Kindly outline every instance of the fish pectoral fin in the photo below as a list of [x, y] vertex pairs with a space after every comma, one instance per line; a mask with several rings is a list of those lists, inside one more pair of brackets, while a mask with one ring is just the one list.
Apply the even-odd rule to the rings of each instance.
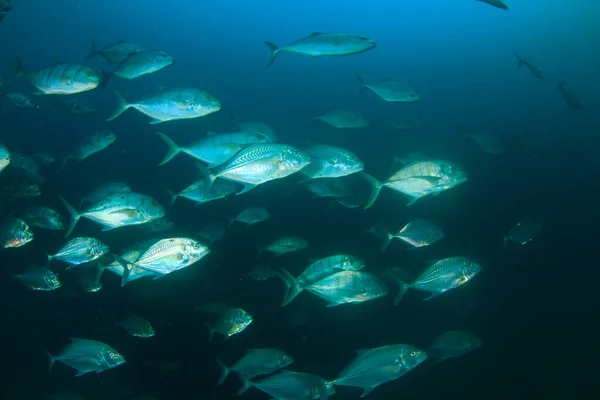
[[431, 295], [424, 299], [422, 300], [424, 301], [428, 301], [433, 299], [441, 295], [444, 292], [437, 292], [439, 293], [435, 293], [429, 294]]
[[344, 303], [340, 302], [330, 302], [326, 307], [328, 308], [337, 306]]
[[238, 195], [242, 194], [256, 187], [258, 185], [248, 184], [242, 184], [244, 185], [244, 189], [241, 191], [236, 194]]
[[165, 276], [167, 275], [165, 274], [156, 274], [153, 278], [153, 280], [157, 280], [164, 277]]
[[364, 390], [363, 394], [361, 395], [361, 399], [362, 398], [368, 395], [375, 387], [376, 386], [370, 386], [372, 387], [367, 387], [363, 388]]
[[164, 122], [165, 122], [165, 121], [157, 119], [152, 119], [154, 120], [151, 120], [149, 124], [153, 124], [151, 125], [158, 124]]
[[78, 371], [76, 375], [74, 376], [79, 377], [89, 372], [92, 372], [90, 371]]

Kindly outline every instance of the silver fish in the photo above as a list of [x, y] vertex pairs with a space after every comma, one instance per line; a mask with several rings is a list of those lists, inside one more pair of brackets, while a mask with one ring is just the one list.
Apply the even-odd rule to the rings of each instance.
[[395, 300], [395, 306], [399, 303], [406, 292], [410, 288], [431, 293], [425, 300], [430, 300], [444, 293], [449, 290], [462, 286], [468, 282], [481, 272], [481, 266], [467, 257], [452, 257], [437, 261], [424, 271], [410, 284], [406, 283], [400, 276], [396, 275], [395, 281], [401, 287]]
[[366, 173], [361, 174], [372, 185], [373, 189], [368, 203], [365, 208], [371, 207], [378, 197], [380, 192], [383, 187], [388, 187], [403, 194], [409, 198], [409, 203], [406, 205], [411, 205], [419, 199], [428, 195], [438, 193], [456, 187], [467, 180], [467, 174], [461, 167], [454, 163], [443, 160], [425, 160], [412, 163], [401, 168], [385, 181], [381, 182]]
[[237, 221], [247, 225], [250, 225], [267, 220], [272, 216], [267, 209], [262, 207], [250, 207], [241, 211], [236, 217], [229, 219], [229, 225]]
[[155, 332], [153, 328], [150, 323], [146, 320], [140, 317], [134, 316], [130, 316], [118, 322], [119, 327], [120, 326], [132, 336], [137, 337], [143, 338], [147, 338], [155, 336]]
[[253, 317], [243, 309], [239, 308], [226, 308], [220, 313], [219, 317], [214, 326], [206, 325], [210, 332], [209, 335], [209, 342], [212, 341], [215, 332], [220, 334], [228, 338], [245, 330], [253, 321]]
[[50, 362], [50, 371], [56, 361], [61, 362], [69, 366], [77, 371], [76, 376], [81, 376], [87, 373], [92, 372], [99, 373], [109, 369], [114, 368], [125, 363], [125, 358], [113, 348], [106, 344], [98, 341], [85, 339], [71, 338], [69, 343], [56, 357], [47, 352]]
[[21, 273], [13, 275], [13, 278], [18, 280], [32, 290], [37, 291], [50, 291], [55, 290], [61, 287], [61, 283], [57, 276], [51, 271], [45, 267], [31, 266]]
[[99, 55], [106, 59], [108, 62], [115, 63], [120, 63], [126, 60], [131, 55], [143, 51], [144, 49], [136, 44], [119, 41], [108, 45], [98, 50], [96, 44], [93, 40], [92, 43], [90, 52], [85, 59], [89, 59]]
[[23, 210], [20, 214], [30, 227], [35, 227], [52, 230], [61, 230], [65, 229], [64, 218], [56, 211], [50, 208], [42, 206], [34, 206]]
[[0, 225], [0, 246], [3, 248], [14, 248], [23, 246], [34, 239], [34, 234], [26, 222], [18, 218], [10, 217], [2, 222]]
[[59, 196], [59, 198], [71, 216], [71, 220], [66, 232], [65, 237], [69, 235], [79, 220], [83, 217], [89, 219], [102, 225], [105, 231], [127, 226], [145, 224], [163, 217], [165, 212], [162, 206], [156, 200], [146, 195], [132, 192], [112, 193], [81, 213], [74, 209], [66, 200]]
[[25, 70], [20, 60], [16, 58], [17, 77], [24, 76], [40, 91], [33, 94], [42, 94], [67, 95], [79, 93], [95, 89], [101, 84], [102, 77], [90, 68], [76, 64], [57, 64], [35, 71], [29, 71]]
[[[247, 350], [246, 354], [237, 361], [229, 368], [218, 359], [215, 360], [219, 365], [221, 369], [221, 375], [217, 384], [221, 385], [226, 379], [231, 371], [235, 372], [240, 376], [246, 378], [246, 381], [261, 375], [267, 375], [286, 367], [294, 362], [293, 358], [281, 350], [275, 349], [253, 349]], [[251, 385], [245, 385], [237, 392], [237, 396], [243, 394]]]
[[124, 79], [135, 79], [148, 74], [154, 73], [171, 65], [174, 61], [173, 57], [163, 51], [144, 50], [130, 54], [126, 59], [122, 61], [112, 74]]
[[531, 62], [527, 60], [524, 59], [516, 53], [512, 53], [517, 57], [518, 62], [518, 66], [520, 67], [524, 65], [527, 67], [534, 76], [541, 80], [544, 80], [544, 75], [541, 69]]
[[152, 118], [151, 125], [173, 120], [199, 118], [219, 111], [221, 107], [220, 101], [204, 90], [180, 88], [167, 88], [154, 95], [132, 103], [127, 102], [119, 92], [115, 91], [119, 104], [118, 109], [106, 121], [112, 121], [118, 117], [129, 108], [133, 108]]
[[[131, 249], [122, 254], [121, 258], [127, 262], [132, 264], [136, 262], [153, 243], [154, 245], [154, 241], [146, 241], [136, 245]], [[141, 269], [142, 268], [134, 267], [129, 271], [128, 281], [133, 281], [147, 276], [156, 277], [155, 273]], [[114, 261], [105, 268], [122, 278], [125, 268], [119, 261]]]
[[49, 264], [54, 258], [70, 264], [73, 266], [93, 261], [108, 253], [110, 251], [109, 247], [97, 239], [89, 237], [80, 237], [69, 240], [55, 255], [48, 255]]
[[[361, 271], [347, 270], [340, 271], [326, 277], [316, 282], [298, 288], [298, 283], [285, 268], [281, 268], [284, 280], [289, 288], [289, 293], [299, 292], [303, 289], [308, 291], [329, 302], [328, 307], [349, 303], [358, 303], [376, 299], [386, 295], [388, 291], [387, 285], [379, 278], [373, 275]], [[286, 305], [290, 302], [285, 300], [282, 305]]]
[[369, 126], [369, 123], [361, 113], [351, 110], [338, 108], [329, 111], [323, 114], [313, 117], [313, 120], [319, 120], [335, 128], [353, 128], [351, 129], [361, 128]]
[[29, 97], [23, 94], [19, 93], [7, 93], [6, 96], [11, 100], [12, 104], [18, 107], [27, 108], [35, 108], [36, 106]]
[[440, 227], [431, 221], [426, 219], [416, 218], [408, 223], [395, 234], [389, 233], [384, 238], [384, 242], [381, 248], [381, 252], [385, 251], [392, 239], [399, 239], [416, 248], [428, 246], [440, 240], [444, 237], [444, 233]]
[[164, 133], [157, 132], [158, 136], [165, 141], [169, 149], [160, 165], [163, 165], [170, 161], [179, 153], [184, 153], [207, 164], [210, 169], [225, 163], [241, 150], [253, 144], [264, 144], [273, 142], [272, 138], [259, 133], [243, 131], [245, 132], [221, 133], [222, 134], [208, 133], [206, 137], [190, 144], [187, 146], [180, 146], [177, 144]]
[[333, 390], [326, 385], [325, 380], [315, 375], [304, 373], [283, 370], [276, 374], [265, 378], [257, 382], [244, 381], [244, 386], [252, 386], [279, 400], [308, 400], [312, 399], [327, 400], [329, 395]]
[[361, 89], [369, 89], [382, 99], [387, 102], [413, 103], [419, 101], [423, 98], [420, 93], [410, 86], [393, 80], [385, 80], [372, 84], [367, 84], [359, 74], [355, 74], [359, 82]]
[[10, 164], [11, 160], [11, 155], [10, 151], [6, 148], [4, 144], [0, 143], [0, 172], [1, 172]]
[[116, 141], [116, 135], [112, 132], [107, 130], [103, 130], [84, 137], [80, 140], [74, 149], [66, 155], [61, 166], [62, 167], [64, 166], [68, 159], [73, 159], [78, 161], [82, 161], [91, 155], [103, 150]]
[[244, 189], [237, 194], [244, 193], [261, 184], [274, 180], [284, 178], [299, 171], [310, 163], [310, 156], [307, 154], [289, 145], [277, 144], [255, 144], [241, 150], [227, 162], [213, 172], [210, 171], [205, 173], [213, 181], [218, 178], [229, 180], [244, 185]]
[[271, 54], [267, 66], [271, 65], [280, 52], [289, 52], [307, 55], [311, 57], [328, 56], [343, 56], [361, 53], [369, 50], [375, 47], [376, 43], [366, 37], [337, 33], [326, 33], [314, 32], [308, 36], [297, 40], [284, 47], [279, 48], [271, 42], [266, 41], [264, 42], [267, 46]]
[[357, 351], [358, 355], [348, 366], [343, 369], [335, 380], [328, 382], [329, 385], [353, 386], [363, 388], [364, 391], [361, 397], [368, 395], [373, 389], [382, 384], [400, 378], [427, 359], [427, 355], [424, 352], [413, 346], [404, 344], [398, 345], [390, 345], [373, 349]]
[[542, 225], [537, 221], [531, 218], [525, 217], [517, 222], [510, 230], [504, 238], [504, 243], [505, 247], [509, 241], [514, 242], [520, 245], [524, 245], [530, 242], [542, 229]]
[[427, 349], [427, 353], [430, 359], [436, 360], [436, 362], [440, 362], [449, 358], [459, 357], [476, 349], [482, 346], [482, 342], [477, 336], [470, 332], [466, 331], [447, 331], [435, 338], [431, 346]]
[[266, 251], [275, 254], [275, 256], [280, 256], [287, 253], [300, 251], [308, 246], [308, 242], [304, 239], [299, 237], [283, 237], [275, 240], [264, 248], [259, 249], [259, 255]]
[[186, 238], [170, 238], [160, 240], [151, 246], [142, 254], [138, 260], [133, 263], [129, 263], [122, 276], [122, 287], [128, 282], [132, 269], [139, 268], [154, 273], [156, 279], [173, 272], [187, 267], [193, 264], [209, 254], [209, 248], [192, 239]]
[[216, 180], [213, 185], [208, 179], [203, 179], [193, 183], [178, 193], [174, 193], [167, 189], [170, 197], [170, 208], [172, 207], [177, 198], [182, 197], [192, 201], [199, 205], [210, 201], [224, 198], [239, 191], [239, 186], [232, 182], [224, 180]]
[[363, 170], [364, 164], [354, 153], [349, 150], [329, 145], [314, 144], [304, 149], [312, 158], [311, 163], [300, 172], [311, 179], [324, 178], [337, 178], [357, 173]]

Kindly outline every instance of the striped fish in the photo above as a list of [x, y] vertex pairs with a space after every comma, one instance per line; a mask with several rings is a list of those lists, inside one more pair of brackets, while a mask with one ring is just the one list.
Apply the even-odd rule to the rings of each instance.
[[106, 121], [112, 121], [118, 117], [129, 108], [133, 108], [154, 119], [149, 124], [156, 124], [167, 121], [182, 119], [188, 119], [202, 117], [211, 114], [220, 110], [221, 106], [220, 101], [205, 91], [197, 89], [181, 89], [173, 88], [171, 89], [165, 89], [154, 95], [136, 102], [128, 103], [119, 92], [115, 90], [115, 93], [119, 101], [119, 106], [115, 113]]
[[36, 71], [29, 71], [24, 68], [18, 57], [15, 61], [17, 71], [17, 75], [13, 80], [19, 77], [24, 76], [40, 91], [33, 94], [40, 95], [54, 94], [59, 95], [69, 95], [88, 91], [97, 88], [103, 80], [103, 76], [88, 67], [76, 64], [57, 63], [48, 67], [43, 68]]

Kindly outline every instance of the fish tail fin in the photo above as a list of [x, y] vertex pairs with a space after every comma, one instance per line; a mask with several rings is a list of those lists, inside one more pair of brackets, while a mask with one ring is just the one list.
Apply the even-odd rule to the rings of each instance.
[[395, 306], [399, 304], [404, 296], [407, 290], [409, 289], [410, 285], [403, 281], [399, 279], [395, 279], [396, 282], [399, 286], [399, 290], [395, 298], [394, 303]]
[[206, 180], [208, 184], [205, 189], [207, 192], [211, 190], [212, 186], [217, 178], [217, 177], [208, 167], [201, 163], [197, 162], [196, 165], [200, 172], [204, 177]]
[[226, 379], [231, 371], [232, 370], [228, 367], [217, 358], [215, 360], [219, 366], [221, 370], [221, 374], [219, 379], [217, 383], [217, 385], [221, 385]]
[[65, 233], [65, 237], [69, 236], [73, 230], [75, 226], [81, 217], [81, 216], [77, 211], [77, 210], [70, 205], [62, 196], [59, 196], [59, 199], [67, 210], [71, 218], [70, 219], [69, 224], [67, 228]]
[[360, 86], [359, 91], [359, 92], [364, 90], [366, 88], [364, 79], [362, 77], [359, 73], [355, 73], [355, 75], [358, 81]]
[[113, 254], [114, 260], [118, 262], [124, 269], [123, 271], [121, 283], [121, 287], [125, 286], [129, 280], [130, 276], [130, 274], [133, 268], [133, 264], [128, 262], [120, 256], [116, 254]]
[[233, 225], [235, 223], [236, 219], [235, 217], [228, 217], [228, 221], [227, 228], [231, 227], [231, 225]]
[[124, 112], [131, 107], [131, 106], [121, 94], [118, 90], [115, 89], [114, 92], [117, 98], [119, 104], [117, 110], [105, 121], [112, 121], [118, 117]]
[[52, 372], [51, 371], [56, 361], [56, 357], [54, 356], [50, 353], [47, 350], [44, 346], [40, 344], [40, 346], [47, 356], [49, 360], [48, 368], [48, 372]]
[[518, 61], [518, 65], [520, 68], [523, 64], [523, 60], [517, 53], [513, 53], [516, 57]]
[[366, 209], [371, 207], [375, 202], [379, 196], [380, 192], [384, 185], [378, 180], [372, 176], [364, 172], [361, 172], [360, 175], [371, 185], [372, 189], [367, 205], [364, 208]]
[[5, 82], [3, 86], [5, 86], [11, 83], [19, 78], [23, 76], [27, 76], [31, 73], [25, 69], [21, 61], [17, 56], [14, 63], [16, 72], [16, 73], [14, 77]]
[[236, 394], [238, 396], [243, 394], [244, 393], [252, 386], [252, 382], [244, 375], [240, 373], [237, 374], [239, 378], [242, 383], [242, 385]]
[[288, 304], [304, 289], [299, 286], [297, 280], [283, 267], [279, 269], [281, 273], [278, 273], [278, 275], [284, 282], [288, 289], [284, 298], [281, 305], [282, 307]]
[[208, 343], [209, 342], [211, 342], [214, 336], [214, 331], [213, 327], [212, 327], [207, 323], [204, 324], [209, 331]]
[[113, 72], [103, 71], [105, 70], [100, 70], [101, 76], [100, 82], [98, 86], [98, 89], [101, 90], [105, 88], [108, 82], [115, 74]]
[[389, 246], [394, 236], [388, 233], [388, 234], [387, 238], [384, 239], [380, 249], [380, 252], [383, 253]]
[[167, 193], [169, 197], [168, 206], [168, 210], [171, 210], [176, 200], [179, 196], [175, 193], [166, 187], [163, 187], [163, 190]]
[[96, 42], [92, 40], [91, 43], [91, 45], [90, 52], [86, 55], [85, 60], [93, 58], [99, 54], [97, 48]]
[[265, 44], [268, 48], [270, 52], [270, 57], [266, 65], [267, 67], [271, 65], [277, 56], [281, 51], [276, 45], [268, 41], [264, 41]]
[[164, 158], [159, 165], [163, 165], [172, 160], [175, 156], [181, 152], [181, 147], [175, 143], [172, 139], [165, 134], [160, 132], [156, 132], [156, 133], [168, 146], [168, 151]]

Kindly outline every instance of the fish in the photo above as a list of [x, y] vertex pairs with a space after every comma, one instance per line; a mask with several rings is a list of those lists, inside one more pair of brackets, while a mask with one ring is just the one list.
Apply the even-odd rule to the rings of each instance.
[[476, 130], [469, 133], [467, 132], [463, 133], [463, 136], [472, 140], [486, 153], [499, 156], [500, 155], [504, 155], [508, 151], [501, 138], [501, 136], [489, 130], [484, 129], [482, 130]]
[[31, 181], [36, 184], [41, 184], [45, 181], [42, 167], [35, 158], [28, 156], [22, 154], [17, 152], [14, 152], [11, 157], [11, 167], [19, 170], [25, 175], [26, 179]]
[[[137, 244], [120, 256], [121, 259], [131, 264], [135, 263], [154, 242], [153, 240], [149, 241], [145, 241]], [[129, 272], [128, 281], [130, 282], [145, 277], [156, 277], [155, 273], [136, 267], [132, 267]], [[122, 278], [125, 269], [121, 260], [115, 260], [105, 268], [106, 269]]]
[[277, 134], [270, 126], [263, 122], [258, 121], [254, 121], [242, 122], [234, 121], [234, 123], [241, 131], [252, 134], [256, 134], [264, 137], [269, 139], [271, 143], [277, 142]]
[[356, 111], [340, 108], [336, 108], [318, 116], [313, 117], [313, 120], [319, 120], [335, 128], [349, 128], [353, 129], [362, 128], [369, 126], [369, 123], [362, 114]]
[[579, 97], [568, 87], [564, 81], [563, 81], [558, 84], [558, 87], [565, 102], [568, 106], [574, 109], [583, 109], [582, 103]]
[[399, 239], [416, 248], [428, 246], [440, 240], [444, 237], [444, 233], [440, 227], [430, 220], [417, 218], [412, 220], [408, 223], [395, 234], [388, 233], [387, 237], [384, 237], [384, 242], [381, 248], [381, 252], [385, 251], [392, 239]]
[[104, 269], [102, 266], [96, 264], [79, 270], [80, 274], [79, 282], [81, 287], [85, 292], [90, 293], [95, 293], [101, 290], [103, 286], [101, 279]]
[[246, 225], [253, 225], [253, 224], [265, 221], [271, 218], [271, 214], [266, 208], [262, 207], [248, 207], [243, 210], [235, 217], [229, 219], [229, 226], [235, 222], [240, 222]]
[[49, 370], [51, 371], [56, 362], [61, 362], [77, 371], [76, 376], [81, 376], [87, 373], [93, 372], [98, 373], [120, 366], [126, 362], [125, 358], [117, 351], [105, 343], [93, 340], [77, 338], [71, 338], [69, 343], [56, 357], [46, 351], [50, 361]]
[[373, 84], [367, 84], [357, 72], [356, 77], [360, 85], [360, 90], [368, 89], [387, 102], [413, 103], [419, 101], [423, 98], [420, 93], [410, 86], [399, 82], [387, 79]]
[[224, 309], [220, 314], [214, 326], [206, 325], [209, 330], [209, 337], [208, 341], [211, 342], [215, 332], [225, 336], [226, 339], [243, 331], [253, 322], [253, 317], [243, 309], [233, 307]]
[[429, 359], [435, 360], [438, 363], [447, 359], [458, 357], [477, 349], [482, 346], [482, 341], [473, 333], [466, 331], [446, 331], [434, 339], [433, 343], [429, 347], [426, 352], [427, 352]]
[[398, 273], [393, 274], [395, 282], [399, 285], [400, 289], [395, 299], [395, 305], [399, 304], [408, 289], [414, 289], [427, 292], [431, 295], [424, 300], [429, 300], [435, 298], [448, 291], [463, 285], [470, 281], [482, 271], [481, 266], [468, 257], [452, 257], [439, 260], [434, 263], [424, 271], [410, 284], [406, 283]]
[[485, 3], [497, 8], [505, 10], [509, 10], [508, 6], [505, 4], [503, 0], [477, 0], [477, 1]]
[[[221, 374], [217, 384], [221, 385], [226, 379], [232, 371], [237, 373], [241, 378], [245, 378], [243, 383], [249, 383], [249, 380], [262, 375], [268, 375], [286, 367], [293, 363], [293, 358], [281, 350], [265, 348], [266, 349], [251, 349], [229, 368], [218, 359], [216, 361], [221, 370]], [[237, 392], [237, 396], [243, 394], [251, 385], [246, 384]]]
[[124, 286], [130, 279], [131, 271], [135, 268], [139, 268], [154, 274], [156, 279], [176, 271], [187, 267], [199, 261], [210, 253], [210, 249], [198, 242], [192, 239], [181, 237], [177, 237], [159, 240], [151, 246], [140, 256], [138, 260], [132, 263], [128, 263], [123, 273], [121, 286]]
[[61, 101], [61, 105], [65, 107], [69, 111], [74, 114], [81, 115], [88, 115], [97, 111], [85, 102], [81, 100], [74, 100], [66, 99]]
[[504, 245], [506, 246], [508, 242], [512, 242], [516, 243], [520, 245], [524, 245], [528, 243], [541, 231], [542, 227], [541, 223], [533, 219], [528, 217], [522, 218], [512, 227], [504, 238]]
[[516, 53], [513, 53], [516, 57], [518, 61], [518, 66], [520, 67], [524, 65], [527, 67], [534, 76], [541, 80], [544, 80], [544, 75], [541, 69], [531, 62], [522, 58], [521, 56]]
[[26, 222], [21, 219], [13, 217], [9, 217], [0, 224], [0, 246], [3, 248], [14, 248], [21, 247], [32, 241], [34, 238], [33, 232]]
[[149, 124], [156, 124], [168, 121], [203, 117], [219, 111], [221, 107], [220, 101], [204, 90], [185, 88], [167, 88], [154, 95], [145, 98], [139, 101], [130, 103], [116, 90], [114, 91], [119, 103], [117, 110], [106, 121], [112, 121], [118, 117], [129, 108], [133, 108], [146, 115], [152, 118]]
[[182, 197], [192, 201], [199, 205], [210, 201], [224, 198], [239, 191], [239, 186], [232, 182], [224, 180], [216, 180], [213, 185], [208, 179], [202, 179], [191, 184], [178, 193], [174, 193], [167, 189], [170, 199], [169, 204], [171, 209], [177, 198]]
[[361, 350], [357, 351], [358, 356], [338, 374], [337, 378], [327, 383], [329, 385], [353, 386], [363, 388], [364, 391], [361, 397], [368, 395], [373, 389], [382, 384], [399, 378], [412, 370], [427, 359], [427, 354], [423, 351], [411, 345], [405, 344], [400, 344], [396, 345], [390, 345], [372, 349]]
[[11, 160], [11, 154], [10, 152], [4, 144], [0, 142], [0, 172], [1, 172], [10, 164]]
[[112, 194], [119, 193], [132, 192], [131, 188], [126, 183], [120, 182], [110, 182], [103, 184], [99, 185], [91, 192], [81, 200], [81, 205], [87, 205], [95, 203]]
[[306, 290], [329, 302], [327, 307], [334, 307], [342, 304], [355, 303], [361, 303], [366, 301], [373, 300], [386, 295], [388, 291], [387, 285], [379, 278], [371, 274], [365, 272], [353, 270], [343, 270], [332, 274], [322, 279], [304, 286], [299, 287], [298, 282], [293, 277], [285, 268], [281, 268], [282, 278], [288, 287], [289, 293], [281, 306], [287, 305], [295, 297], [294, 293]]
[[394, 118], [389, 121], [389, 126], [401, 132], [412, 130], [419, 128], [423, 125], [423, 121], [417, 116], [404, 116], [402, 117], [398, 117]]
[[256, 133], [243, 132], [225, 133], [220, 134], [212, 133], [208, 133], [206, 137], [190, 144], [187, 146], [179, 146], [164, 133], [157, 132], [157, 135], [168, 145], [169, 149], [163, 160], [159, 165], [163, 165], [169, 162], [179, 153], [184, 153], [207, 164], [208, 168], [213, 168], [225, 163], [241, 150], [253, 144], [265, 144], [274, 142], [271, 137]]
[[26, 71], [18, 57], [15, 61], [17, 71], [17, 75], [14, 79], [24, 76], [29, 80], [32, 85], [39, 90], [34, 95], [70, 95], [89, 91], [98, 88], [103, 82], [103, 76], [88, 67], [77, 64], [56, 63], [56, 64], [34, 71]]
[[197, 235], [202, 237], [209, 241], [209, 244], [212, 244], [222, 239], [226, 232], [228, 228], [227, 224], [223, 222], [210, 222], [212, 223], [205, 224], [197, 234]]
[[22, 219], [25, 220], [30, 227], [36, 227], [51, 230], [62, 230], [66, 228], [62, 215], [50, 208], [43, 206], [32, 206], [20, 212]]
[[86, 57], [86, 59], [90, 59], [99, 55], [106, 59], [109, 63], [120, 63], [126, 60], [132, 54], [144, 51], [144, 49], [138, 45], [120, 40], [114, 43], [108, 45], [98, 50], [96, 43], [93, 40], [91, 44], [91, 49], [89, 53]]
[[256, 281], [262, 281], [270, 279], [278, 276], [278, 271], [274, 268], [264, 265], [260, 264], [253, 267], [251, 269], [245, 276]]
[[407, 205], [411, 205], [419, 199], [428, 195], [438, 193], [455, 187], [467, 181], [467, 174], [459, 165], [445, 160], [424, 160], [412, 163], [402, 167], [384, 182], [380, 182], [373, 177], [363, 172], [361, 174], [369, 183], [373, 188], [368, 202], [365, 208], [370, 208], [379, 196], [380, 192], [383, 187], [388, 187], [403, 194], [408, 197], [409, 201]]
[[105, 149], [116, 141], [116, 136], [113, 132], [106, 130], [94, 132], [90, 135], [85, 136], [80, 139], [75, 148], [64, 157], [61, 167], [62, 168], [70, 158], [79, 161], [81, 161], [92, 155]]
[[304, 149], [312, 158], [311, 164], [301, 170], [301, 173], [310, 179], [325, 178], [337, 178], [357, 173], [362, 171], [364, 167], [363, 163], [354, 153], [349, 150], [329, 145], [313, 144]]
[[38, 266], [31, 266], [21, 273], [11, 276], [32, 290], [37, 291], [52, 291], [62, 287], [61, 282], [55, 274], [47, 268]]
[[296, 278], [289, 278], [289, 272], [288, 274], [278, 275], [284, 282], [289, 289], [286, 294], [282, 306], [289, 304], [296, 296], [308, 286], [317, 282], [322, 279], [341, 271], [358, 271], [365, 267], [364, 261], [357, 257], [349, 254], [339, 254], [315, 260], [303, 271], [301, 275]]
[[23, 94], [19, 93], [6, 93], [6, 95], [10, 100], [12, 104], [18, 107], [27, 108], [35, 108], [36, 106], [29, 97]]
[[342, 198], [351, 197], [353, 194], [348, 184], [343, 180], [335, 178], [324, 178], [316, 180], [312, 180], [305, 183], [308, 190], [313, 194], [315, 198], [329, 197], [338, 198]]
[[323, 56], [344, 56], [362, 53], [372, 49], [377, 46], [375, 42], [365, 37], [339, 33], [325, 33], [315, 32], [307, 36], [294, 41], [285, 47], [278, 47], [274, 44], [268, 41], [264, 41], [270, 52], [270, 57], [267, 64], [267, 67], [271, 65], [279, 53], [286, 52], [297, 53], [306, 55], [312, 58]]
[[130, 316], [120, 321], [119, 320], [118, 325], [122, 327], [126, 332], [132, 336], [142, 338], [147, 338], [155, 336], [155, 332], [153, 328], [150, 323], [146, 320], [140, 317], [136, 316]]
[[173, 57], [163, 51], [145, 50], [131, 53], [126, 59], [122, 61], [112, 73], [114, 75], [120, 78], [129, 80], [139, 78], [139, 77], [159, 71], [171, 65], [174, 61]]
[[304, 239], [299, 237], [282, 237], [275, 240], [268, 245], [264, 247], [259, 249], [259, 256], [265, 251], [275, 254], [275, 256], [280, 256], [287, 253], [300, 251], [308, 246], [308, 242]]
[[310, 163], [311, 159], [308, 154], [292, 146], [281, 144], [255, 144], [241, 150], [232, 157], [229, 161], [212, 171], [207, 171], [204, 173], [212, 183], [218, 178], [229, 180], [243, 185], [244, 189], [237, 194], [242, 194], [264, 183], [274, 180], [284, 178], [301, 170]]
[[79, 212], [74, 208], [63, 198], [59, 196], [59, 198], [72, 217], [64, 236], [69, 236], [77, 223], [82, 217], [89, 219], [103, 226], [105, 231], [128, 226], [144, 224], [164, 217], [165, 213], [164, 208], [155, 200], [147, 195], [131, 192], [124, 192], [108, 195], [82, 212]]
[[244, 381], [244, 386], [254, 387], [266, 393], [274, 399], [283, 400], [308, 400], [312, 399], [327, 400], [330, 394], [333, 394], [333, 389], [327, 386], [325, 380], [315, 375], [287, 370], [282, 370], [276, 374], [269, 376], [257, 382], [248, 381]]
[[48, 254], [48, 263], [55, 259], [60, 260], [72, 265], [69, 268], [85, 263], [93, 261], [101, 257], [110, 252], [109, 247], [97, 239], [90, 237], [80, 237], [69, 240], [66, 244], [62, 246], [58, 252], [53, 255]]

